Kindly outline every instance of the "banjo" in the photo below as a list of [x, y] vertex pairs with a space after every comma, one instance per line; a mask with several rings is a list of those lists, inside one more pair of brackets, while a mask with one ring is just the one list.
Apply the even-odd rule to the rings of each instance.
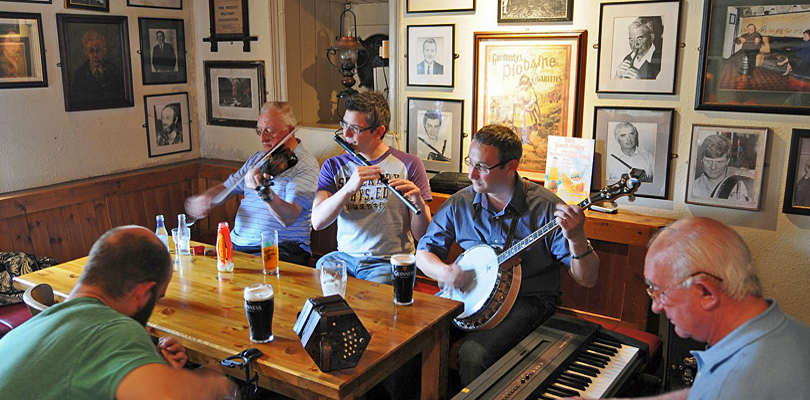
[[[553, 220], [498, 255], [495, 248], [485, 244], [474, 246], [462, 253], [456, 261], [462, 271], [474, 271], [476, 278], [462, 288], [452, 288], [448, 286], [437, 295], [442, 297], [464, 302], [464, 311], [452, 321], [460, 330], [473, 331], [491, 329], [498, 325], [510, 311], [518, 295], [522, 276], [519, 256], [522, 251], [560, 227], [555, 217]], [[595, 202], [612, 200], [622, 196], [630, 196], [638, 190], [640, 179], [644, 171], [640, 169], [632, 169], [629, 173], [625, 173], [619, 181], [590, 196], [577, 205], [585, 210]]]

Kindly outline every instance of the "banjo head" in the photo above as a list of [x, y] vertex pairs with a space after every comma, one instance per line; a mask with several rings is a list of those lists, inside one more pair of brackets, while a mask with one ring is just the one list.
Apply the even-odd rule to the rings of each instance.
[[460, 289], [453, 289], [449, 298], [464, 303], [464, 311], [456, 317], [458, 319], [467, 317], [477, 312], [484, 306], [497, 282], [499, 266], [497, 260], [497, 255], [493, 249], [486, 245], [478, 245], [466, 250], [459, 258], [457, 262], [461, 270], [466, 271], [475, 271], [476, 278], [469, 284]]

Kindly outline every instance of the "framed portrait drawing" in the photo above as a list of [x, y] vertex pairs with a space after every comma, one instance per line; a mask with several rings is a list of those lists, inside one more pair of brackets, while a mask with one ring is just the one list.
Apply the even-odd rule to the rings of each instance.
[[786, 186], [783, 207], [783, 213], [810, 215], [810, 130], [804, 129], [794, 129], [792, 134], [788, 165]]
[[255, 128], [260, 109], [266, 98], [263, 61], [204, 61], [206, 97], [207, 124], [214, 125], [248, 127]]
[[642, 183], [635, 196], [665, 199], [669, 197], [671, 154], [674, 114], [674, 109], [666, 108], [596, 107], [594, 118], [594, 136], [596, 140], [593, 183], [590, 187], [598, 189], [619, 181], [622, 175], [632, 168], [642, 169], [646, 172], [640, 179]]
[[408, 13], [448, 12], [475, 12], [475, 0], [444, 0], [440, 1], [432, 0], [407, 0], [407, 4], [406, 9]]
[[145, 125], [147, 129], [147, 141], [149, 152], [149, 157], [153, 157], [182, 152], [191, 151], [191, 123], [190, 118], [188, 92], [160, 95], [152, 95], [144, 96], [145, 112]]
[[134, 106], [127, 17], [121, 16], [101, 16], [66, 14], [56, 14], [59, 40], [62, 73], [66, 111], [73, 111], [127, 107]]
[[143, 81], [144, 85], [175, 83], [187, 83], [185, 48], [184, 20], [180, 19], [157, 19], [138, 17]]
[[109, 0], [65, 0], [65, 8], [71, 8], [76, 9], [96, 11], [109, 12]]
[[127, 0], [127, 5], [131, 7], [143, 7], [152, 8], [173, 9], [182, 10], [182, 0]]
[[759, 112], [791, 114], [807, 114], [810, 110], [810, 26], [810, 1], [804, 0], [772, 6], [763, 6], [761, 1], [747, 0], [706, 0], [705, 6], [695, 109], [705, 110]]
[[540, 22], [573, 21], [573, 0], [553, 0], [531, 1], [498, 0], [498, 22]]
[[449, 171], [454, 172], [460, 171], [462, 157], [461, 152], [463, 136], [462, 132], [464, 119], [463, 110], [463, 100], [419, 98], [407, 98], [408, 120], [407, 126], [408, 136], [407, 152], [418, 155], [424, 163], [426, 170], [433, 172]]
[[407, 62], [407, 85], [412, 86], [443, 87], [454, 87], [454, 76], [455, 54], [454, 50], [455, 34], [455, 24], [447, 25], [423, 25], [407, 27], [407, 45], [408, 49]]
[[597, 88], [598, 93], [674, 94], [679, 50], [681, 0], [668, 0], [667, 1], [607, 3], [601, 3]]
[[693, 125], [690, 150], [686, 197], [686, 203], [759, 211], [761, 191], [764, 172], [764, 164], [768, 133], [768, 128], [735, 127], [700, 125]]
[[0, 12], [0, 89], [10, 88], [43, 87], [48, 86], [44, 47], [42, 36], [42, 22], [40, 14], [24, 13]]
[[521, 161], [521, 175], [536, 180], [544, 180], [545, 173], [548, 136], [553, 135], [573, 137], [581, 135], [580, 128], [582, 99], [581, 82], [584, 76], [584, 56], [585, 31], [538, 33], [521, 32], [499, 33], [474, 32], [474, 132], [484, 125], [496, 123], [508, 126], [521, 136], [523, 143], [523, 157]]

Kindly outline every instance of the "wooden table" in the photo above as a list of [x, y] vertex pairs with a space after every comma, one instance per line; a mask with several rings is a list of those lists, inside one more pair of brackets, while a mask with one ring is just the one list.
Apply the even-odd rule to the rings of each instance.
[[[305, 351], [299, 339], [292, 330], [296, 317], [307, 298], [321, 296], [318, 271], [311, 268], [281, 262], [279, 276], [262, 275], [260, 258], [236, 252], [234, 273], [217, 274], [215, 258], [208, 256], [194, 256], [175, 264], [173, 277], [164, 298], [157, 302], [147, 329], [154, 336], [174, 335], [186, 348], [193, 363], [209, 364], [253, 346], [265, 353], [251, 368], [259, 373], [259, 384], [264, 388], [298, 399], [355, 399], [384, 379], [409, 359], [421, 353], [422, 357], [421, 399], [441, 399], [447, 397], [448, 351], [448, 331], [452, 318], [462, 311], [462, 303], [416, 292], [413, 306], [397, 306], [393, 304], [393, 290], [391, 286], [349, 278], [345, 298], [373, 337], [356, 368], [322, 373]], [[255, 282], [269, 282], [275, 290], [274, 341], [266, 344], [251, 343], [243, 303], [243, 287]], [[27, 287], [42, 283], [51, 284], [57, 296], [66, 297], [77, 281], [86, 262], [86, 257], [15, 278], [16, 286]], [[243, 370], [222, 369], [227, 373], [244, 380]]]

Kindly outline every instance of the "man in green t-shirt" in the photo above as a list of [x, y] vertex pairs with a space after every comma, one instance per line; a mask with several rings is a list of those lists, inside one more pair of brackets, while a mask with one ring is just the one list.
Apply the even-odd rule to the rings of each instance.
[[156, 348], [144, 328], [158, 299], [164, 296], [172, 274], [172, 262], [165, 246], [153, 233], [143, 227], [127, 226], [113, 229], [104, 234], [93, 246], [81, 277], [66, 301], [53, 306], [7, 334], [0, 341], [0, 392], [5, 399], [140, 399], [157, 398], [220, 399], [235, 395], [236, 391], [224, 375], [207, 369], [186, 370], [182, 368], [188, 359], [184, 347], [173, 338], [162, 338]]

